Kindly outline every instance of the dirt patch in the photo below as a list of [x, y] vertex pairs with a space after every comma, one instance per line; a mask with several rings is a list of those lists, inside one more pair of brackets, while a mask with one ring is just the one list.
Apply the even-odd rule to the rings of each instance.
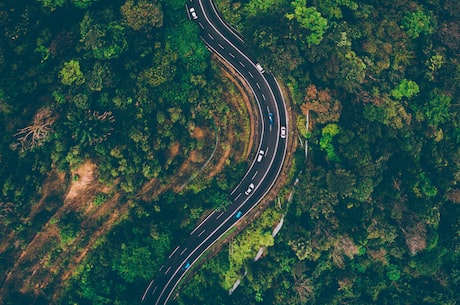
[[179, 153], [180, 143], [178, 142], [174, 143], [170, 148], [169, 153], [169, 157], [170, 159], [174, 159], [178, 154]]
[[[229, 90], [225, 91], [222, 95], [231, 110], [224, 117], [214, 116], [214, 121], [216, 128], [211, 129], [210, 126], [193, 126], [193, 130], [190, 128], [191, 135], [200, 142], [206, 143], [206, 147], [210, 147], [211, 143], [217, 143], [217, 147], [213, 151], [208, 154], [203, 153], [203, 150], [193, 151], [189, 154], [176, 171], [174, 176], [165, 183], [164, 178], [161, 184], [158, 179], [153, 179], [144, 185], [139, 193], [139, 197], [143, 200], [147, 201], [151, 200], [168, 189], [172, 189], [177, 192], [181, 191], [185, 187], [193, 180], [201, 176], [205, 177], [209, 179], [222, 171], [230, 159], [233, 162], [240, 162], [249, 159], [253, 148], [257, 141], [253, 141], [253, 137], [257, 136], [257, 131], [255, 131], [256, 121], [258, 112], [254, 110], [249, 88], [244, 87], [245, 82], [241, 79], [235, 78], [234, 73], [229, 72], [231, 68], [226, 67], [224, 63], [220, 62], [218, 57], [213, 57], [220, 65], [224, 81], [228, 81], [235, 86], [236, 92]], [[179, 155], [180, 151], [176, 153], [177, 143], [171, 147], [170, 154], [171, 159]]]
[[77, 179], [73, 181], [65, 199], [66, 201], [71, 200], [75, 198], [80, 195], [87, 190], [88, 186], [92, 184], [95, 178], [94, 172], [95, 174], [96, 165], [88, 160], [76, 170], [77, 171], [72, 172], [72, 179]]
[[226, 148], [228, 149], [225, 149], [223, 154], [217, 163], [213, 168], [211, 172], [208, 174], [208, 178], [212, 178], [213, 177], [222, 170], [230, 156], [232, 151], [230, 148]]
[[62, 173], [52, 169], [48, 175], [44, 183], [42, 190], [43, 190], [41, 199], [33, 208], [29, 217], [32, 218], [42, 209], [48, 207], [44, 207], [46, 204], [46, 199], [55, 194], [59, 194], [59, 195], [63, 193], [65, 189], [65, 173]]
[[[31, 293], [40, 294], [42, 290], [48, 287], [61, 287], [62, 282], [70, 275], [98, 238], [106, 234], [121, 216], [128, 211], [128, 204], [119, 202], [119, 198], [116, 194], [108, 201], [98, 206], [93, 204], [96, 194], [112, 192], [110, 188], [98, 182], [96, 165], [89, 160], [71, 173], [72, 178], [78, 174], [78, 180], [72, 181], [65, 195], [64, 191], [65, 181], [63, 174], [52, 173], [43, 188], [43, 195], [33, 213], [39, 214], [41, 210], [49, 210], [49, 197], [60, 190], [60, 204], [49, 217], [41, 229], [19, 253], [0, 290], [0, 295], [6, 295], [10, 291], [20, 291], [24, 293]], [[59, 229], [68, 224], [61, 220], [70, 214], [75, 216], [79, 224], [70, 235]], [[108, 219], [101, 224], [100, 220], [100, 219]]]
[[[221, 150], [220, 157], [214, 165], [208, 175], [208, 178], [212, 178], [221, 171], [228, 163], [228, 161], [232, 156], [235, 161], [243, 161], [249, 159], [249, 158], [254, 142], [252, 135], [257, 133], [252, 129], [253, 121], [256, 117], [253, 112], [253, 108], [246, 108], [251, 104], [251, 100], [244, 89], [234, 77], [222, 68], [223, 76], [233, 83], [238, 91], [239, 95], [235, 96], [226, 91], [223, 95], [233, 112], [234, 114], [235, 112], [239, 123], [246, 116], [250, 125], [249, 127], [243, 124], [239, 133], [235, 132], [235, 124], [228, 124], [226, 133], [221, 137], [225, 137], [226, 142], [221, 144]], [[227, 114], [227, 122], [232, 122], [232, 115]], [[242, 143], [243, 149], [239, 151], [237, 143], [238, 142]], [[239, 134], [239, 138], [237, 138], [235, 134]]]
[[246, 109], [248, 113], [243, 113], [238, 111], [240, 116], [245, 115], [249, 115], [249, 126], [245, 126], [244, 129], [246, 132], [244, 139], [246, 143], [244, 151], [241, 157], [243, 159], [248, 159], [251, 153], [258, 144], [259, 135], [259, 131], [257, 127], [260, 120], [259, 113], [255, 107], [257, 107], [252, 96], [251, 90], [245, 81], [239, 75], [236, 71], [218, 56], [214, 55], [213, 56], [220, 64], [222, 68], [223, 76], [232, 82], [242, 96], [242, 100], [237, 100], [233, 102], [236, 110]]
[[190, 158], [189, 156], [190, 161], [196, 163], [200, 163], [204, 161], [204, 159], [200, 151], [195, 150], [190, 153]]
[[[44, 210], [50, 211], [52, 216], [48, 218], [41, 229], [24, 248], [17, 247], [18, 254], [13, 267], [9, 270], [0, 290], [0, 296], [13, 291], [28, 293], [42, 294], [44, 290], [53, 292], [54, 299], [58, 296], [63, 282], [69, 278], [91, 249], [119, 221], [129, 212], [129, 203], [119, 201], [119, 195], [111, 193], [115, 190], [97, 181], [97, 165], [90, 161], [87, 161], [67, 175], [53, 171], [43, 187], [42, 197], [34, 207], [29, 217], [34, 217]], [[215, 117], [216, 129], [202, 126], [193, 128], [192, 136], [207, 145], [204, 150], [192, 151], [173, 176], [165, 179], [153, 179], [144, 185], [137, 196], [149, 201], [168, 189], [176, 189], [197, 172], [210, 179], [222, 170], [230, 158], [237, 162], [249, 158], [254, 143], [252, 138], [257, 138], [255, 115], [251, 105], [250, 95], [245, 87], [236, 80], [232, 74], [224, 71], [223, 75], [234, 84], [238, 91], [233, 93], [226, 92], [224, 96], [233, 112], [237, 113], [233, 119], [228, 113], [225, 117]], [[64, 216], [73, 213], [79, 216], [79, 228], [70, 239], [64, 238], [59, 222]], [[174, 143], [169, 150], [169, 158], [174, 159], [181, 154], [179, 143]], [[102, 193], [106, 194], [111, 199], [99, 205], [94, 204], [95, 197]], [[234, 126], [242, 116], [249, 116], [248, 124], [237, 130]], [[59, 205], [49, 205], [49, 198], [55, 194]], [[13, 232], [8, 243], [17, 239]], [[210, 145], [217, 142], [217, 146], [213, 151]]]
[[[198, 264], [201, 264], [211, 257], [215, 256], [225, 244], [229, 243], [237, 235], [247, 227], [250, 223], [261, 215], [275, 200], [284, 186], [288, 181], [289, 177], [289, 173], [296, 149], [298, 144], [297, 139], [297, 132], [295, 118], [292, 109], [292, 97], [288, 89], [282, 84], [280, 84], [283, 95], [286, 99], [287, 113], [289, 117], [289, 132], [286, 158], [279, 176], [269, 193], [259, 202], [257, 207], [255, 208], [241, 221], [239, 226], [229, 231], [227, 236], [213, 244], [200, 260]], [[287, 191], [283, 195], [283, 201], [287, 202], [289, 195]], [[183, 281], [188, 281], [193, 273], [189, 273]]]
[[[65, 173], [60, 173], [53, 169], [49, 173], [43, 185], [41, 197], [37, 203], [33, 205], [30, 214], [24, 221], [24, 223], [37, 223], [36, 217], [38, 219], [42, 213], [51, 214], [57, 210], [62, 204], [62, 200], [65, 189]], [[0, 252], [4, 252], [8, 248], [14, 245], [15, 250], [19, 248], [19, 241], [14, 230], [7, 237], [3, 237], [0, 246]]]
[[200, 139], [204, 138], [205, 134], [205, 132], [199, 127], [195, 127], [193, 133], [193, 137], [197, 139]]

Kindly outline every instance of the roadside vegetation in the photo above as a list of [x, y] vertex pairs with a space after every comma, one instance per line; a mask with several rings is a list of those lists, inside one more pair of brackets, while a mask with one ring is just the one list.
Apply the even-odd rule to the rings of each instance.
[[[145, 288], [175, 246], [185, 240], [193, 227], [213, 209], [224, 209], [227, 203], [225, 195], [242, 177], [249, 161], [249, 114], [238, 86], [226, 78], [199, 38], [199, 28], [186, 17], [183, 0], [7, 0], [0, 3], [0, 247], [0, 304], [138, 304]], [[460, 5], [458, 1], [367, 0], [215, 0], [224, 17], [242, 34], [255, 58], [287, 86], [292, 97], [299, 143], [287, 184], [274, 205], [186, 281], [175, 304], [231, 304], [459, 304], [460, 268], [460, 130], [458, 113], [460, 96]], [[270, 233], [284, 214], [285, 225], [274, 239]], [[241, 284], [229, 297], [228, 290], [240, 276]], [[260, 260], [253, 261], [261, 246], [266, 247]], [[308, 159], [302, 146], [308, 141]]]
[[[460, 58], [459, 3], [431, 1], [275, 1], [244, 1], [218, 0], [218, 5], [225, 17], [241, 32], [263, 66], [268, 67], [290, 87], [297, 109], [297, 127], [303, 143], [308, 139], [309, 151], [307, 161], [300, 145], [295, 164], [295, 178], [286, 188], [294, 191], [293, 202], [283, 205], [287, 222], [262, 260], [252, 262], [257, 251], [234, 247], [222, 252], [199, 271], [178, 299], [177, 304], [453, 304], [459, 303], [459, 183], [460, 148], [459, 103]], [[244, 267], [238, 267], [238, 274], [248, 273], [231, 296], [225, 295], [228, 285], [222, 277], [242, 254], [246, 257]], [[236, 245], [244, 244], [246, 231], [235, 238]]]
[[224, 76], [199, 38], [197, 27], [187, 19], [182, 1], [126, 1], [5, 1], [0, 4], [0, 21], [2, 32], [0, 47], [0, 122], [1, 126], [0, 233], [1, 269], [0, 304], [112, 304], [117, 303], [132, 304], [132, 300], [140, 300], [146, 281], [153, 277], [173, 246], [181, 241], [203, 216], [215, 208], [225, 208], [228, 203], [226, 195], [244, 173], [248, 161], [250, 130], [249, 114], [239, 88]]

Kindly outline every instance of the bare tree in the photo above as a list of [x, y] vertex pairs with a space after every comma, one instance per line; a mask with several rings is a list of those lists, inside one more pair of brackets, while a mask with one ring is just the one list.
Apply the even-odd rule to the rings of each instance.
[[316, 121], [319, 123], [333, 122], [337, 122], [339, 120], [342, 108], [340, 101], [333, 97], [329, 89], [323, 90], [319, 90], [315, 85], [311, 84], [306, 89], [305, 103], [300, 106], [302, 112], [305, 116], [308, 111], [312, 111], [316, 113], [317, 117]]
[[31, 125], [18, 130], [18, 132], [13, 136], [17, 137], [18, 143], [12, 144], [13, 148], [18, 148], [16, 147], [21, 146], [21, 151], [32, 149], [39, 146], [43, 145], [48, 135], [50, 134], [55, 118], [52, 114], [51, 109], [46, 107], [40, 109], [35, 115]]
[[304, 275], [303, 275], [299, 277], [294, 277], [295, 281], [294, 285], [294, 289], [301, 302], [301, 304], [305, 304], [309, 299], [313, 298], [315, 294], [315, 290], [313, 285], [311, 279]]
[[0, 227], [6, 226], [6, 223], [9, 216], [10, 215], [13, 213], [13, 203], [11, 202], [6, 202], [0, 201]]

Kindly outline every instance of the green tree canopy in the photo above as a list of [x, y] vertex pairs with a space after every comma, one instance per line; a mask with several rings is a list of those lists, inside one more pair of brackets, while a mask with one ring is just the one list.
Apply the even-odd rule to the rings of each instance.
[[36, 0], [42, 3], [43, 7], [44, 7], [51, 10], [52, 11], [59, 7], [61, 7], [65, 4], [66, 0]]
[[81, 70], [80, 69], [80, 65], [79, 61], [75, 60], [72, 59], [71, 61], [65, 62], [63, 67], [60, 71], [59, 73], [59, 77], [64, 85], [68, 85], [69, 86], [73, 84], [77, 85], [81, 85], [85, 82], [85, 78]]
[[431, 18], [420, 9], [416, 10], [418, 11], [406, 13], [402, 21], [402, 26], [406, 31], [409, 37], [414, 39], [419, 37], [420, 34], [425, 34], [427, 35], [433, 33], [434, 30]]
[[82, 41], [86, 50], [91, 50], [95, 58], [100, 59], [113, 59], [118, 57], [127, 50], [128, 46], [125, 34], [125, 28], [116, 22], [102, 23], [95, 23], [99, 19], [94, 18], [88, 13], [87, 13], [80, 24], [81, 41]]
[[340, 132], [340, 128], [336, 123], [332, 123], [327, 125], [322, 129], [322, 135], [320, 141], [320, 148], [326, 152], [329, 160], [334, 161], [338, 161], [339, 159], [337, 155], [336, 154], [332, 141], [334, 136], [335, 136]]
[[308, 30], [309, 34], [306, 39], [307, 43], [314, 45], [318, 45], [322, 40], [324, 34], [328, 27], [327, 21], [328, 20], [321, 16], [321, 13], [317, 11], [315, 7], [306, 7], [306, 0], [297, 0], [291, 3], [294, 9], [294, 13], [288, 13], [284, 16], [290, 20], [296, 19], [301, 27]]
[[121, 13], [123, 16], [125, 24], [135, 30], [142, 30], [140, 29], [148, 30], [154, 27], [161, 27], [163, 23], [163, 12], [160, 5], [157, 1], [153, 1], [140, 0], [135, 3], [134, 0], [127, 0], [121, 8]]
[[439, 89], [434, 89], [429, 95], [429, 100], [427, 104], [422, 107], [422, 110], [428, 121], [428, 124], [435, 126], [446, 122], [451, 116], [450, 110], [452, 98], [449, 96], [441, 92]]
[[392, 96], [397, 99], [399, 100], [403, 98], [404, 97], [408, 98], [408, 99], [415, 95], [420, 91], [419, 87], [415, 81], [404, 79], [398, 84], [398, 86], [391, 91]]
[[250, 2], [245, 5], [245, 9], [248, 13], [248, 15], [253, 16], [269, 11], [272, 8], [280, 1], [277, 0], [251, 0]]
[[93, 4], [95, 2], [100, 1], [98, 0], [71, 0], [71, 2], [76, 6], [74, 7], [81, 8], [86, 8]]

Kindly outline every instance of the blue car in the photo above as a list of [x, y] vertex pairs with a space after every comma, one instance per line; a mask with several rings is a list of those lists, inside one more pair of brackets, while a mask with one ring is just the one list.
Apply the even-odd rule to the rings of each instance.
[[269, 113], [268, 116], [269, 120], [269, 124], [272, 125], [274, 124], [273, 113]]
[[186, 263], [182, 268], [183, 270], [187, 270], [191, 265], [190, 262], [187, 261]]
[[243, 212], [242, 214], [242, 211], [238, 211], [235, 215], [235, 218], [238, 219], [242, 216]]

